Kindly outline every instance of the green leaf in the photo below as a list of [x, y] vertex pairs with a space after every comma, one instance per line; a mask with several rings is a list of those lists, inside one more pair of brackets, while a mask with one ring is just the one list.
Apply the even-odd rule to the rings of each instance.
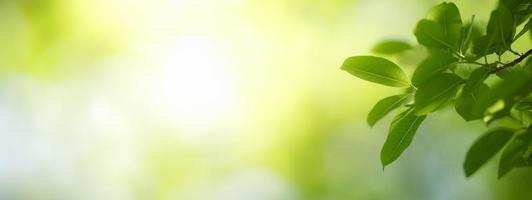
[[466, 157], [464, 164], [464, 168], [466, 176], [469, 177], [488, 161], [501, 149], [503, 148], [506, 143], [510, 140], [513, 134], [512, 130], [504, 128], [498, 128], [488, 132], [475, 141], [468, 151]]
[[[485, 123], [488, 125], [498, 120], [502, 120], [510, 116], [511, 114], [511, 109], [515, 103], [513, 100], [509, 99], [504, 99], [499, 101], [494, 105], [489, 108], [488, 109], [485, 117], [484, 118]], [[510, 124], [506, 124], [507, 127], [510, 127]], [[521, 124], [517, 124], [518, 127]]]
[[462, 37], [460, 43], [460, 51], [463, 52], [467, 52], [467, 51], [471, 45], [472, 41], [474, 41], [480, 37], [481, 37], [482, 33], [482, 32], [481, 28], [477, 25], [473, 24], [474, 17], [473, 15], [472, 22], [466, 25], [462, 28]]
[[495, 50], [494, 46], [493, 48], [494, 39], [495, 41], [494, 37], [489, 37], [486, 35], [484, 35], [474, 40], [473, 45], [473, 50], [472, 48], [473, 53], [477, 55], [479, 57], [493, 53]]
[[459, 10], [455, 4], [453, 3], [444, 2], [432, 8], [429, 13], [426, 19], [434, 21], [441, 25], [444, 32], [445, 40], [452, 45], [454, 51], [459, 45], [461, 37], [462, 31], [462, 22]]
[[397, 115], [392, 122], [389, 131], [387, 138], [383, 147], [381, 151], [381, 162], [384, 167], [396, 160], [402, 153], [408, 147], [412, 141], [415, 134], [418, 128], [426, 117], [427, 116], [418, 116], [414, 114], [414, 109], [411, 107]]
[[449, 66], [457, 61], [457, 59], [453, 57], [450, 53], [443, 51], [433, 51], [431, 55], [426, 59], [422, 62], [420, 64], [416, 69], [412, 77], [412, 84], [418, 87], [425, 82], [431, 78], [435, 75], [440, 73], [449, 67]]
[[[530, 78], [532, 78], [532, 58], [529, 58], [526, 63], [523, 67], [523, 71], [524, 75]], [[531, 32], [532, 34], [532, 31]]]
[[523, 28], [514, 38], [513, 41], [517, 40], [519, 38], [524, 34], [531, 29], [532, 29], [532, 18], [530, 18], [526, 25]]
[[478, 68], [478, 65], [469, 63], [463, 63], [459, 62], [454, 65], [451, 65], [449, 69], [455, 74], [461, 78], [465, 80], [467, 80], [470, 76], [474, 70]]
[[460, 116], [465, 120], [468, 121], [480, 119], [483, 117], [485, 106], [483, 106], [483, 102], [479, 102], [479, 96], [486, 95], [490, 93], [490, 88], [485, 84], [483, 83], [479, 85], [473, 90], [467, 93], [463, 88], [459, 96], [455, 102], [455, 109]]
[[496, 10], [491, 13], [490, 19], [487, 26], [487, 36], [492, 40], [492, 44], [495, 48], [496, 53], [500, 55], [504, 53], [508, 49], [510, 48], [513, 41], [513, 36], [515, 33], [515, 25], [513, 17], [509, 10], [506, 7], [502, 6]]
[[509, 74], [509, 77], [497, 82], [495, 82], [491, 88], [491, 92], [480, 96], [479, 100], [485, 108], [487, 108], [494, 104], [499, 100], [508, 98], [512, 96], [517, 95], [529, 93], [532, 89], [530, 86], [532, 83], [532, 79], [528, 79], [523, 73], [519, 74]]
[[465, 94], [471, 92], [478, 87], [483, 84], [484, 81], [488, 76], [490, 72], [490, 71], [489, 67], [482, 67], [475, 69], [471, 74], [465, 84], [463, 89]]
[[347, 59], [340, 68], [359, 78], [384, 85], [394, 87], [402, 87], [411, 86], [408, 78], [404, 71], [398, 66], [394, 63], [386, 59], [378, 57], [372, 56], [355, 56]]
[[499, 8], [500, 7], [504, 6], [505, 7], [511, 12], [514, 17], [516, 22], [516, 26], [520, 24], [526, 20], [530, 15], [532, 12], [532, 2], [529, 0], [500, 0]]
[[386, 40], [388, 41], [383, 41], [375, 45], [372, 50], [373, 52], [381, 54], [387, 54], [387, 55], [400, 53], [404, 51], [412, 49], [411, 45], [405, 42], [396, 40]]
[[532, 124], [532, 110], [519, 110], [518, 112], [514, 112], [513, 114], [517, 114], [519, 116], [514, 116], [526, 124]]
[[402, 105], [403, 102], [407, 99], [409, 95], [405, 94], [400, 94], [402, 95], [396, 95], [388, 97], [385, 98], [376, 103], [376, 104], [372, 109], [368, 115], [367, 119], [367, 123], [371, 126], [372, 126], [385, 116], [391, 111], [397, 108]]
[[420, 21], [417, 25], [414, 31], [419, 43], [428, 47], [445, 48], [449, 48], [455, 51], [458, 50], [459, 45], [461, 36], [462, 23], [459, 11], [455, 4], [451, 3], [442, 3], [432, 8], [429, 13], [426, 19]]
[[524, 70], [522, 66], [520, 65], [517, 65], [510, 67], [503, 70], [498, 71], [496, 74], [499, 78], [503, 79], [507, 79], [514, 78], [523, 74], [524, 72]]
[[525, 155], [532, 144], [532, 125], [528, 127], [526, 132], [515, 137], [507, 146], [503, 151], [499, 162], [498, 173], [498, 178], [500, 179], [513, 169], [513, 168], [525, 166], [527, 162], [530, 163], [530, 161], [526, 159]]
[[518, 110], [532, 110], [532, 102], [521, 102], [517, 104], [515, 108]]
[[415, 95], [415, 115], [424, 115], [434, 111], [441, 107], [445, 103], [451, 98], [455, 96], [458, 87], [463, 81], [461, 78], [453, 74], [447, 73], [442, 73], [433, 77], [430, 83], [426, 84], [420, 86]]
[[423, 45], [428, 47], [441, 48], [452, 48], [452, 44], [448, 43], [449, 42], [445, 40], [445, 35], [443, 30], [441, 26], [435, 22], [423, 19], [424, 20], [419, 21], [414, 31], [414, 35], [416, 36], [418, 42]]

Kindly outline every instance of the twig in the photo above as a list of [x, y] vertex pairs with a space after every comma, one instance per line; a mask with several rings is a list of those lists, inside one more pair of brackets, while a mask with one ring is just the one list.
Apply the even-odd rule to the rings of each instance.
[[482, 65], [480, 66], [486, 65], [475, 61], [473, 61], [469, 62], [471, 61], [460, 61], [457, 63], [466, 64], [471, 64]]
[[521, 56], [521, 54], [511, 49], [509, 49], [507, 50], [515, 55], [520, 56]]
[[494, 69], [495, 70], [490, 71], [490, 74], [493, 74], [505, 69], [513, 66], [519, 63], [525, 59], [527, 57], [532, 54], [532, 49], [529, 50], [514, 60], [501, 66]]

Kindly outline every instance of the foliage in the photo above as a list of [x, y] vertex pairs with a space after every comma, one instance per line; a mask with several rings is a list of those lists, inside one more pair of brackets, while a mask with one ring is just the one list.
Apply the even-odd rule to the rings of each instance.
[[[384, 98], [375, 105], [368, 115], [367, 122], [371, 127], [394, 109], [401, 110], [393, 120], [390, 127], [388, 136], [381, 151], [381, 162], [384, 167], [395, 161], [410, 144], [417, 130], [427, 115], [453, 104], [456, 111], [465, 121], [482, 120], [490, 129], [474, 142], [467, 153], [464, 164], [464, 170], [467, 177], [473, 174], [501, 150], [502, 154], [499, 163], [499, 177], [503, 176], [516, 167], [532, 167], [532, 59], [528, 58], [532, 53], [532, 49], [522, 53], [512, 50], [512, 44], [528, 32], [532, 36], [531, 28], [532, 0], [500, 0], [499, 5], [492, 12], [483, 33], [473, 15], [470, 22], [464, 25], [458, 7], [452, 3], [442, 3], [432, 8], [426, 17], [418, 22], [413, 32], [420, 46], [414, 46], [402, 41], [390, 40], [379, 43], [372, 49], [375, 53], [387, 56], [399, 54], [414, 48], [426, 48], [428, 55], [416, 68], [410, 80], [401, 67], [385, 58], [372, 56], [354, 56], [347, 59], [340, 68], [357, 77], [387, 86], [405, 88], [400, 94]], [[467, 70], [466, 66], [475, 66], [473, 70]], [[511, 57], [504, 60], [500, 57]]]

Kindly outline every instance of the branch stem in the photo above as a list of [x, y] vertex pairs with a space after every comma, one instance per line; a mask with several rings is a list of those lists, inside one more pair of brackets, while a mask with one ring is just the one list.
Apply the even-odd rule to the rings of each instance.
[[523, 54], [522, 53], [519, 57], [512, 61], [501, 66], [496, 68], [489, 73], [492, 74], [493, 74], [505, 69], [516, 65], [522, 61], [529, 56], [532, 55], [532, 49], [529, 50]]

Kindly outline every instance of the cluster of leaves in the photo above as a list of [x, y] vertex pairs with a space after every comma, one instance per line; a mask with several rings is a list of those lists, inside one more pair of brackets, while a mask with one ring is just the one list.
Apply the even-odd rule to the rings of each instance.
[[[432, 8], [427, 16], [418, 22], [414, 30], [414, 34], [421, 48], [425, 48], [429, 54], [416, 68], [411, 78], [395, 63], [384, 58], [372, 56], [354, 56], [346, 59], [341, 68], [359, 78], [387, 86], [404, 88], [400, 94], [387, 97], [377, 102], [368, 115], [367, 121], [371, 127], [394, 109], [400, 110], [391, 123], [388, 135], [381, 152], [381, 162], [384, 167], [397, 159], [410, 144], [418, 128], [428, 115], [447, 106], [452, 106], [465, 121], [482, 120], [490, 129], [476, 140], [467, 153], [464, 164], [465, 175], [469, 177], [503, 148], [498, 171], [499, 179], [516, 167], [532, 167], [532, 59], [526, 59], [532, 53], [532, 49], [522, 53], [512, 50], [512, 43], [528, 32], [532, 37], [532, 24], [530, 16], [532, 12], [532, 0], [500, 0], [499, 5], [491, 13], [487, 26], [483, 30], [474, 20], [476, 16], [471, 17], [471, 22], [464, 24], [457, 7], [452, 3], [442, 3]], [[400, 54], [414, 47], [410, 44], [400, 41], [385, 41], [375, 46], [373, 52], [385, 55]], [[510, 58], [501, 60], [501, 56]]]

